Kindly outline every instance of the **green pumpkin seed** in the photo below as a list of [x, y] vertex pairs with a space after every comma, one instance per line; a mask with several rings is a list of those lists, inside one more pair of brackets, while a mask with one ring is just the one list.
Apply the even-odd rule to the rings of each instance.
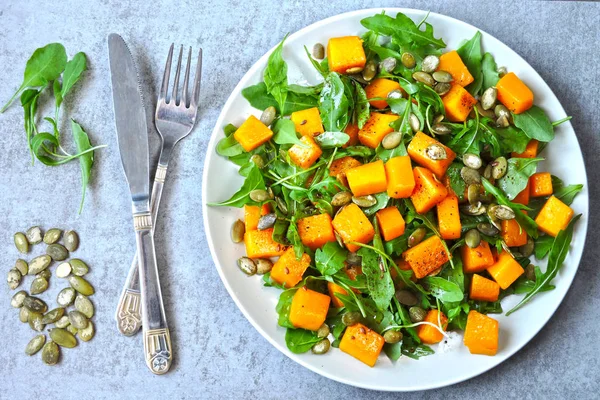
[[442, 123], [436, 123], [431, 127], [431, 131], [435, 134], [440, 135], [446, 135], [451, 133], [452, 132], [451, 128], [446, 125]]
[[265, 190], [259, 189], [255, 189], [257, 190], [252, 190], [249, 194], [250, 199], [256, 202], [263, 202], [269, 200], [269, 195], [267, 191]]
[[80, 294], [79, 293], [76, 297], [74, 305], [76, 310], [82, 313], [83, 314], [88, 318], [92, 318], [94, 314], [95, 309], [93, 304], [87, 297]]
[[76, 347], [77, 343], [75, 336], [65, 329], [59, 328], [54, 328], [49, 330], [49, 335], [52, 340], [59, 345], [66, 348], [72, 348]]
[[440, 83], [442, 82], [438, 83], [434, 86], [434, 90], [439, 96], [443, 96], [449, 92], [451, 88], [451, 84], [447, 83]]
[[42, 319], [42, 323], [46, 325], [49, 324], [57, 322], [57, 321], [63, 317], [65, 312], [64, 308], [59, 307], [47, 312], [43, 317]]
[[490, 87], [484, 91], [482, 95], [480, 100], [481, 106], [484, 110], [488, 110], [494, 107], [495, 103], [497, 99], [497, 89], [493, 87]]
[[482, 116], [487, 118], [494, 119], [496, 118], [495, 114], [493, 110], [484, 110], [480, 102], [477, 102], [475, 106], [476, 111]]
[[529, 236], [527, 242], [527, 243], [519, 248], [519, 250], [523, 256], [524, 257], [530, 257], [533, 253], [535, 246], [535, 242]]
[[416, 60], [413, 54], [412, 54], [408, 52], [404, 52], [401, 56], [401, 62], [403, 66], [409, 69], [415, 68], [416, 64]]
[[475, 248], [479, 246], [481, 242], [480, 232], [476, 229], [470, 229], [465, 235], [465, 242], [467, 246], [471, 248]]
[[65, 328], [71, 324], [67, 315], [63, 315], [60, 319], [55, 322], [55, 326], [58, 328]]
[[330, 331], [330, 329], [328, 325], [324, 323], [321, 326], [317, 331], [317, 337], [321, 338], [325, 338], [329, 335]]
[[75, 328], [80, 329], [86, 328], [88, 324], [88, 320], [86, 317], [82, 312], [75, 310], [68, 312], [68, 316], [70, 324], [74, 326]]
[[20, 284], [22, 280], [22, 276], [20, 272], [16, 269], [10, 269], [7, 275], [7, 282], [10, 289], [13, 290], [17, 288]]
[[413, 72], [412, 76], [415, 81], [420, 82], [428, 86], [432, 87], [435, 83], [434, 79], [433, 78], [429, 73], [422, 71], [418, 71], [414, 73]]
[[286, 202], [280, 197], [275, 197], [275, 202], [278, 209], [284, 214], [288, 214], [288, 210]]
[[52, 260], [52, 258], [48, 255], [43, 255], [37, 257], [30, 261], [28, 270], [28, 274], [30, 275], [34, 275], [46, 269], [51, 264]]
[[257, 270], [257, 269], [256, 265], [253, 260], [247, 257], [242, 257], [237, 260], [237, 264], [240, 270], [245, 273], [245, 274], [250, 276], [256, 274]]
[[507, 74], [507, 68], [504, 66], [500, 66], [502, 67], [497, 68], [497, 71], [500, 78]]
[[503, 205], [497, 205], [489, 209], [499, 220], [510, 220], [515, 218], [515, 213], [510, 207]]
[[258, 259], [254, 260], [255, 263], [257, 268], [256, 273], [260, 275], [264, 275], [272, 270], [273, 264], [269, 259]]
[[419, 228], [418, 228], [409, 236], [408, 241], [408, 247], [410, 248], [415, 246], [421, 242], [424, 238], [426, 234], [426, 232], [425, 228], [421, 227]]
[[50, 256], [53, 260], [57, 261], [61, 261], [67, 259], [69, 254], [68, 250], [62, 245], [60, 244], [55, 243], [48, 246], [46, 250], [46, 254]]
[[497, 118], [504, 116], [508, 118], [510, 117], [510, 111], [503, 105], [501, 104], [497, 104], [494, 109], [494, 113]]
[[21, 259], [17, 259], [17, 260], [14, 267], [16, 269], [20, 272], [22, 276], [24, 276], [28, 274], [29, 268], [28, 264], [25, 260]]
[[63, 239], [65, 248], [70, 252], [72, 252], [76, 251], [79, 245], [79, 237], [77, 233], [74, 231], [70, 230], [65, 232]]
[[28, 242], [25, 234], [21, 232], [18, 232], [14, 234], [14, 240], [15, 246], [20, 253], [24, 254], [28, 253], [29, 249], [29, 242]]
[[362, 208], [366, 208], [374, 206], [377, 202], [377, 200], [375, 196], [371, 195], [366, 195], [364, 196], [353, 196], [352, 198], [352, 202]]
[[[69, 323], [69, 324], [65, 329], [71, 333], [71, 334], [76, 335], [78, 334], [79, 330]], [[88, 325], [89, 327], [89, 324]]]
[[[239, 219], [238, 219], [232, 224], [231, 233], [231, 238], [234, 243], [240, 243], [243, 241], [245, 232], [245, 226], [244, 222]], [[70, 271], [70, 267], [69, 265], [69, 269]]]
[[53, 228], [45, 232], [43, 239], [43, 242], [48, 245], [56, 243], [60, 238], [62, 234], [62, 230], [55, 228]]
[[71, 266], [71, 272], [75, 275], [80, 277], [85, 275], [89, 272], [89, 268], [86, 263], [79, 259], [75, 258], [70, 260], [69, 263]]
[[474, 169], [478, 169], [482, 167], [482, 162], [481, 158], [477, 155], [472, 153], [465, 153], [463, 156], [463, 164], [468, 167]]
[[264, 168], [265, 164], [264, 159], [258, 154], [253, 154], [255, 155], [251, 156], [250, 161], [254, 164], [260, 169]]
[[269, 126], [272, 124], [276, 116], [276, 110], [274, 106], [268, 106], [263, 112], [260, 117], [260, 120], [264, 125]]
[[11, 306], [15, 308], [21, 308], [23, 305], [24, 300], [27, 296], [27, 292], [23, 290], [19, 291], [20, 292], [15, 293], [11, 299]]
[[425, 319], [427, 312], [422, 308], [418, 306], [414, 306], [409, 308], [409, 316], [412, 322], [414, 323], [423, 321]]
[[436, 143], [432, 143], [434, 144], [431, 144], [426, 148], [425, 153], [429, 159], [434, 160], [443, 160], [447, 159], [447, 153], [445, 149], [442, 145]]
[[384, 149], [393, 149], [397, 147], [400, 143], [402, 138], [402, 134], [399, 132], [393, 131], [385, 136], [382, 140], [381, 144]]
[[78, 330], [77, 334], [82, 341], [87, 342], [93, 338], [95, 333], [95, 331], [94, 324], [90, 320], [86, 328]]
[[404, 305], [409, 306], [413, 306], [417, 304], [418, 303], [418, 299], [415, 294], [408, 290], [402, 289], [403, 290], [398, 290], [395, 292], [395, 296], [398, 301], [399, 302]]
[[468, 185], [476, 184], [480, 184], [481, 182], [481, 178], [479, 173], [478, 170], [471, 168], [465, 166], [465, 167], [461, 168], [460, 175], [464, 182]]
[[495, 228], [492, 224], [484, 223], [479, 223], [477, 226], [478, 231], [488, 236], [495, 236], [499, 234], [500, 232], [499, 230]]
[[428, 55], [423, 59], [421, 68], [423, 72], [430, 73], [432, 73], [438, 68], [440, 60], [438, 56], [432, 55]]
[[485, 214], [487, 210], [486, 206], [481, 203], [482, 202], [478, 202], [475, 204], [470, 204], [467, 206], [462, 206], [460, 207], [460, 211], [467, 215], [476, 216]]
[[71, 272], [72, 269], [70, 263], [66, 262], [62, 262], [64, 263], [59, 264], [56, 269], [55, 272], [56, 276], [60, 278], [65, 278], [69, 276]]
[[443, 114], [439, 114], [433, 118], [433, 122], [434, 124], [438, 124], [442, 122], [444, 120], [444, 116]]
[[389, 92], [387, 96], [388, 99], [399, 99], [403, 97], [403, 95], [402, 91], [396, 89]]
[[507, 161], [505, 157], [498, 157], [491, 163], [492, 167], [492, 177], [495, 179], [501, 179], [506, 173], [508, 166]]
[[60, 356], [60, 349], [58, 345], [53, 341], [49, 341], [43, 346], [42, 351], [42, 359], [45, 364], [49, 365], [53, 365], [57, 364]]
[[510, 125], [510, 121], [508, 117], [504, 116], [500, 116], [496, 121], [496, 126], [500, 128], [505, 128], [509, 126]]
[[362, 72], [362, 78], [367, 82], [371, 81], [376, 75], [377, 73], [377, 69], [378, 67], [376, 63], [372, 61], [369, 61], [366, 65]]
[[449, 83], [453, 81], [453, 77], [449, 72], [441, 70], [432, 73], [432, 77], [438, 82], [443, 83]]
[[532, 264], [530, 264], [525, 267], [525, 276], [527, 280], [534, 281], [536, 280], [535, 271], [535, 266]]
[[347, 256], [346, 261], [349, 266], [358, 266], [362, 264], [362, 257], [357, 254], [358, 253], [352, 252], [348, 252]]
[[474, 205], [478, 203], [479, 201], [481, 186], [478, 184], [472, 184], [468, 186], [467, 193], [467, 197], [469, 204]]
[[348, 204], [352, 201], [352, 193], [351, 193], [347, 191], [343, 191], [337, 193], [332, 197], [331, 204], [334, 207], [340, 207], [344, 206]]
[[40, 243], [42, 240], [42, 232], [40, 228], [41, 227], [35, 226], [30, 228], [29, 228], [26, 233], [26, 237], [28, 242], [33, 245]]
[[330, 348], [330, 341], [326, 338], [318, 342], [312, 346], [311, 351], [313, 354], [318, 355], [324, 354], [328, 352]]
[[20, 308], [19, 315], [19, 320], [23, 323], [27, 323], [29, 319], [29, 315], [31, 311], [26, 307], [24, 307], [24, 306]]
[[393, 72], [397, 65], [397, 60], [393, 57], [388, 57], [381, 61], [380, 65], [380, 69], [382, 72], [386, 72], [391, 73]]
[[350, 326], [360, 322], [362, 318], [362, 316], [360, 312], [352, 311], [354, 312], [347, 312], [342, 315], [342, 320], [341, 318], [342, 323], [346, 326]]
[[415, 133], [420, 131], [421, 130], [420, 121], [418, 117], [413, 113], [410, 113], [409, 120], [409, 127], [410, 125], [412, 131], [415, 132]]
[[324, 59], [325, 55], [325, 50], [324, 46], [320, 43], [316, 43], [313, 47], [312, 52], [312, 54], [314, 58], [320, 60]]
[[95, 292], [93, 286], [87, 281], [79, 276], [73, 276], [73, 275], [68, 277], [69, 282], [72, 287], [78, 292], [86, 296], [92, 296]]
[[57, 296], [57, 302], [60, 307], [66, 307], [73, 303], [74, 300], [76, 296], [76, 290], [70, 287], [69, 288], [65, 288], [60, 291]]
[[42, 323], [43, 317], [42, 313], [36, 312], [30, 312], [28, 317], [28, 321], [31, 329], [40, 332], [44, 330], [45, 326], [46, 325]]
[[383, 337], [386, 343], [393, 344], [400, 342], [403, 338], [403, 334], [398, 330], [389, 330], [384, 333]]
[[44, 345], [46, 340], [46, 336], [44, 334], [40, 334], [31, 339], [29, 343], [26, 345], [25, 352], [27, 355], [31, 356], [35, 354], [40, 350], [41, 350]]
[[37, 277], [31, 282], [30, 292], [33, 296], [34, 295], [42, 293], [46, 291], [48, 287], [48, 281], [43, 277]]
[[257, 229], [260, 230], [265, 230], [273, 227], [275, 223], [277, 220], [277, 215], [274, 213], [270, 213], [260, 217], [257, 225]]
[[44, 269], [46, 270], [43, 270], [37, 274], [36, 273], [36, 278], [43, 278], [47, 280], [48, 282], [52, 275], [49, 269]]
[[345, 245], [343, 240], [341, 236], [334, 230], [334, 235], [338, 244], [343, 248]]

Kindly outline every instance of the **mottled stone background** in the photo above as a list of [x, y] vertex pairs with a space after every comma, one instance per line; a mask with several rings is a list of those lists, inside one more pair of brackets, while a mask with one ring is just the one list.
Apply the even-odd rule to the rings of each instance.
[[[228, 95], [249, 67], [287, 32], [293, 32], [322, 18], [361, 8], [395, 6], [429, 9], [466, 21], [494, 35], [523, 56], [545, 78], [571, 116], [584, 154], [589, 178], [591, 206], [590, 231], [581, 267], [565, 300], [546, 328], [520, 352], [492, 371], [458, 385], [429, 392], [398, 395], [381, 393], [380, 398], [598, 398], [598, 311], [600, 307], [598, 216], [595, 210], [600, 194], [597, 184], [600, 146], [598, 43], [600, 39], [600, 4], [590, 2], [458, 1], [431, 2], [411, 1], [282, 1], [176, 1], [6, 1], [0, 1], [0, 100], [8, 99], [21, 79], [25, 61], [34, 49], [52, 41], [62, 42], [70, 55], [82, 50], [89, 56], [90, 70], [63, 109], [89, 132], [93, 142], [109, 145], [98, 153], [83, 215], [76, 214], [80, 199], [79, 166], [76, 162], [55, 169], [31, 164], [23, 133], [21, 107], [13, 107], [0, 117], [0, 264], [4, 275], [18, 257], [12, 245], [12, 234], [35, 224], [78, 229], [83, 244], [77, 254], [91, 265], [90, 280], [96, 285], [96, 339], [65, 352], [60, 366], [45, 367], [38, 356], [28, 358], [22, 351], [33, 333], [17, 320], [17, 311], [9, 307], [10, 294], [4, 282], [0, 287], [0, 399], [227, 398], [366, 398], [377, 394], [339, 384], [308, 371], [279, 353], [247, 322], [228, 295], [215, 270], [202, 229], [201, 180], [204, 153], [212, 127]], [[120, 32], [130, 45], [140, 69], [147, 98], [154, 100], [169, 43], [173, 42], [205, 48], [200, 124], [195, 131], [175, 152], [157, 230], [157, 248], [166, 303], [177, 357], [169, 376], [152, 376], [143, 365], [140, 335], [133, 339], [118, 336], [113, 320], [113, 313], [134, 245], [127, 195], [115, 139], [105, 38], [109, 32]], [[151, 150], [155, 157], [159, 138], [151, 133]], [[51, 290], [52, 297], [63, 286], [54, 277]]]

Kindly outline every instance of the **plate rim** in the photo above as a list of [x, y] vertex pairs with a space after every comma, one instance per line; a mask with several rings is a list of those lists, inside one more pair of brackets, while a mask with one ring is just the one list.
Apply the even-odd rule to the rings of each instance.
[[[296, 357], [286, 348], [278, 343], [251, 317], [244, 304], [237, 298], [233, 289], [229, 284], [217, 262], [217, 255], [207, 217], [208, 206], [207, 201], [207, 188], [208, 168], [213, 157], [217, 156], [215, 152], [217, 138], [222, 129], [225, 117], [225, 110], [229, 109], [235, 98], [234, 93], [240, 92], [246, 84], [245, 80], [248, 75], [253, 75], [265, 62], [277, 46], [277, 43], [258, 59], [246, 72], [240, 79], [223, 105], [211, 133], [211, 137], [207, 145], [202, 177], [202, 203], [203, 223], [206, 239], [215, 268], [229, 295], [246, 319], [267, 341], [288, 358], [311, 371], [334, 381], [355, 387], [372, 390], [391, 392], [410, 392], [428, 390], [449, 386], [472, 379], [500, 365], [517, 353], [535, 337], [544, 328], [563, 302], [572, 285], [574, 279], [577, 274], [585, 248], [588, 234], [589, 194], [588, 176], [584, 158], [579, 140], [571, 122], [567, 121], [574, 134], [575, 141], [582, 160], [584, 175], [582, 182], [584, 186], [585, 200], [585, 209], [581, 213], [587, 217], [579, 221], [585, 225], [580, 229], [583, 237], [582, 250], [576, 257], [576, 268], [571, 277], [563, 277], [569, 279], [565, 290], [554, 309], [548, 313], [544, 321], [529, 339], [509, 351], [507, 355], [497, 363], [477, 371], [459, 377], [440, 381], [432, 384], [412, 386], [406, 388], [376, 385], [352, 381], [333, 375], [306, 362], [302, 358]], [[331, 16], [308, 25], [289, 35], [287, 39], [292, 39], [311, 29], [360, 14], [370, 13], [375, 14], [383, 11], [387, 13], [410, 12], [431, 15], [456, 24], [460, 24], [469, 29], [474, 29], [496, 40], [525, 64], [548, 88], [550, 92], [558, 101], [559, 107], [558, 111], [566, 116], [566, 112], [559, 98], [541, 75], [519, 53], [491, 34], [469, 23], [447, 15], [421, 9], [398, 7], [377, 7], [349, 11]]]

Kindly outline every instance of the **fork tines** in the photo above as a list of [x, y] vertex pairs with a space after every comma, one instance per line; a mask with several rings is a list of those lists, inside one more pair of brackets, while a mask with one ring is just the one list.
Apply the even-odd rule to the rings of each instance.
[[197, 107], [199, 99], [201, 77], [202, 55], [202, 48], [199, 49], [197, 64], [193, 85], [193, 90], [191, 98], [188, 94], [189, 79], [192, 54], [192, 47], [189, 48], [186, 68], [182, 94], [179, 89], [179, 82], [181, 69], [183, 50], [183, 44], [180, 48], [172, 91], [169, 95], [168, 90], [174, 46], [174, 43], [170, 47], [163, 77], [161, 88], [157, 101], [169, 104], [173, 98], [177, 107], [182, 103], [186, 108], [193, 107]]

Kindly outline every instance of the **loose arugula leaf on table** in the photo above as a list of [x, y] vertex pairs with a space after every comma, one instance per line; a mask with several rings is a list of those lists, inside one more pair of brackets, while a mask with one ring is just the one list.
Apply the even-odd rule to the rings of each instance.
[[440, 277], [434, 276], [436, 277], [424, 277], [423, 282], [428, 286], [429, 292], [443, 303], [459, 302], [463, 300], [464, 296], [463, 291], [457, 284], [449, 280]]
[[94, 160], [94, 152], [88, 136], [87, 134], [79, 124], [73, 120], [71, 121], [72, 132], [77, 151], [80, 155], [79, 158], [82, 180], [81, 178], [82, 196], [79, 211], [81, 215], [85, 198], [86, 190], [91, 175], [91, 171]]
[[330, 72], [325, 79], [323, 88], [320, 94], [318, 106], [325, 131], [334, 132], [343, 132], [349, 120], [348, 112], [350, 105], [345, 92], [345, 87], [339, 74], [334, 72]]
[[433, 35], [433, 28], [430, 24], [425, 23], [426, 28], [424, 31], [420, 30], [413, 20], [401, 13], [397, 13], [396, 19], [384, 14], [378, 14], [374, 16], [365, 18], [360, 23], [366, 28], [371, 30], [378, 34], [392, 37], [398, 44], [425, 46], [430, 46], [437, 49], [447, 47], [442, 39], [436, 39]]
[[66, 96], [81, 77], [82, 73], [87, 69], [87, 62], [85, 54], [83, 52], [79, 52], [70, 60], [66, 64], [63, 75], [62, 86], [57, 94], [56, 89], [60, 87], [57, 84], [57, 80], [54, 81], [54, 92], [57, 112]]
[[535, 295], [548, 285], [550, 285], [552, 280], [554, 279], [565, 260], [571, 244], [573, 234], [574, 226], [581, 216], [581, 213], [572, 219], [566, 229], [560, 231], [554, 240], [548, 258], [548, 264], [545, 272], [543, 273], [537, 269], [535, 286], [529, 293], [528, 292], [518, 304], [506, 313], [507, 316], [521, 308], [525, 304], [529, 302]]
[[552, 176], [553, 195], [567, 205], [571, 205], [574, 200], [575, 196], [583, 189], [583, 184], [577, 184], [565, 186], [562, 180], [555, 176]]
[[266, 188], [262, 173], [258, 167], [253, 164], [241, 188], [227, 200], [219, 203], [208, 203], [212, 206], [228, 206], [242, 208], [245, 204], [252, 205], [257, 205], [260, 204], [250, 199], [249, 194], [252, 190], [260, 189], [265, 190]]
[[263, 79], [267, 89], [267, 92], [273, 96], [279, 106], [279, 110], [284, 110], [288, 91], [287, 70], [287, 63], [283, 60], [282, 53], [284, 43], [287, 37], [287, 34], [284, 38], [274, 50], [269, 57], [267, 66], [264, 72]]
[[482, 87], [483, 79], [481, 63], [482, 63], [481, 34], [478, 30], [472, 38], [457, 49], [457, 52], [469, 71], [475, 80], [467, 86], [469, 92], [474, 95], [478, 93]]
[[500, 78], [497, 69], [497, 65], [493, 56], [493, 55], [487, 52], [483, 55], [481, 63], [482, 73], [482, 91], [484, 91], [490, 87], [492, 87], [496, 85]]
[[304, 353], [310, 350], [312, 346], [323, 339], [318, 337], [316, 332], [303, 329], [299, 329], [287, 328], [285, 338], [286, 344], [289, 350], [295, 354], [299, 354]]
[[348, 142], [350, 138], [348, 134], [341, 132], [324, 132], [315, 137], [315, 141], [319, 144], [320, 147], [325, 149], [330, 148], [342, 147], [344, 145]]
[[513, 115], [514, 124], [524, 132], [529, 138], [537, 140], [541, 142], [549, 142], [554, 139], [555, 134], [553, 126], [545, 112], [539, 107], [534, 105], [528, 110], [522, 113]]
[[322, 249], [317, 249], [315, 255], [315, 261], [316, 267], [322, 275], [333, 275], [344, 267], [347, 255], [347, 250], [339, 246], [338, 242], [329, 242], [324, 245]]
[[510, 200], [512, 200], [525, 189], [529, 181], [529, 178], [536, 172], [537, 164], [544, 159], [542, 158], [510, 158], [508, 161], [508, 166], [506, 174], [502, 178], [498, 180], [497, 184], [507, 197]]

